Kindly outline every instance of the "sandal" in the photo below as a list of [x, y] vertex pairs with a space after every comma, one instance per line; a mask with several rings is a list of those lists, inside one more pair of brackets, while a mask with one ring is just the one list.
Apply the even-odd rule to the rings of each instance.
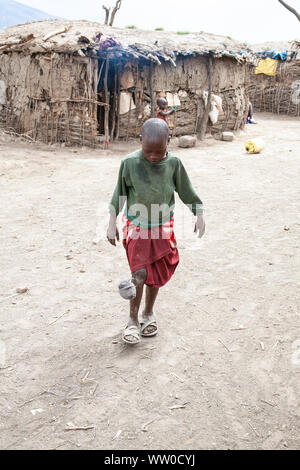
[[[142, 318], [141, 327], [141, 336], [146, 337], [153, 337], [157, 335], [158, 331], [158, 327], [156, 319], [154, 314], [152, 315], [146, 319], [144, 317]], [[145, 333], [145, 330], [150, 327], [154, 327], [156, 329], [151, 333]]]
[[[140, 332], [137, 326], [133, 325], [131, 326], [126, 327], [122, 334], [122, 339], [126, 344], [135, 345], [139, 344], [141, 342], [140, 333]], [[128, 337], [132, 337], [136, 340], [134, 341], [130, 341], [127, 339], [126, 338]]]

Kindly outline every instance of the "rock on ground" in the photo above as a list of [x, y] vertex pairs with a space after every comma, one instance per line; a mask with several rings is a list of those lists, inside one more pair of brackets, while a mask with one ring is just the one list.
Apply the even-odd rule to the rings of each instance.
[[187, 135], [185, 136], [181, 136], [179, 139], [179, 147], [184, 148], [190, 148], [195, 147], [197, 142], [197, 137], [195, 136], [191, 136]]

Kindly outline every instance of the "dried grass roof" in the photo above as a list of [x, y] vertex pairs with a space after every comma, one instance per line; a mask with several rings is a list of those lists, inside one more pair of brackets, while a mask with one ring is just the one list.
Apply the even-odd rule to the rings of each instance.
[[[47, 52], [70, 53], [79, 53], [79, 55], [107, 54], [132, 57], [145, 59], [160, 63], [161, 60], [175, 62], [177, 55], [205, 55], [212, 54], [217, 57], [228, 56], [242, 62], [251, 59], [252, 54], [248, 46], [228, 37], [205, 33], [199, 33], [179, 34], [174, 32], [156, 31], [147, 31], [136, 29], [121, 29], [105, 26], [99, 23], [86, 21], [73, 21], [49, 20], [47, 21], [35, 22], [7, 28], [0, 32], [0, 54], [10, 50], [28, 53]], [[45, 40], [46, 35], [66, 29], [66, 31]], [[97, 43], [96, 37], [102, 32], [101, 40]]]

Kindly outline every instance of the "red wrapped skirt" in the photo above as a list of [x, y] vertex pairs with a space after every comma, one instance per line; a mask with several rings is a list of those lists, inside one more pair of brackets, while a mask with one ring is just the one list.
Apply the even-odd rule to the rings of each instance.
[[124, 216], [123, 243], [131, 271], [133, 273], [144, 268], [147, 270], [147, 274], [146, 285], [155, 288], [163, 287], [172, 277], [179, 263], [179, 255], [175, 235], [173, 230], [174, 224], [174, 218], [162, 226], [149, 229], [144, 229], [136, 226]]

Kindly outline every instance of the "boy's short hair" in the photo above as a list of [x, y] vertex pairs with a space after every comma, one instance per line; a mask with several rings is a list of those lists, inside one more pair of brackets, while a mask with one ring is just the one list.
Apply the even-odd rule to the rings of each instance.
[[168, 140], [169, 136], [169, 128], [167, 124], [164, 120], [157, 118], [151, 118], [145, 122], [142, 128], [142, 138], [146, 140], [154, 140], [163, 139]]
[[157, 104], [159, 107], [161, 103], [162, 104], [167, 105], [168, 103], [166, 99], [162, 97], [159, 97], [157, 100]]

